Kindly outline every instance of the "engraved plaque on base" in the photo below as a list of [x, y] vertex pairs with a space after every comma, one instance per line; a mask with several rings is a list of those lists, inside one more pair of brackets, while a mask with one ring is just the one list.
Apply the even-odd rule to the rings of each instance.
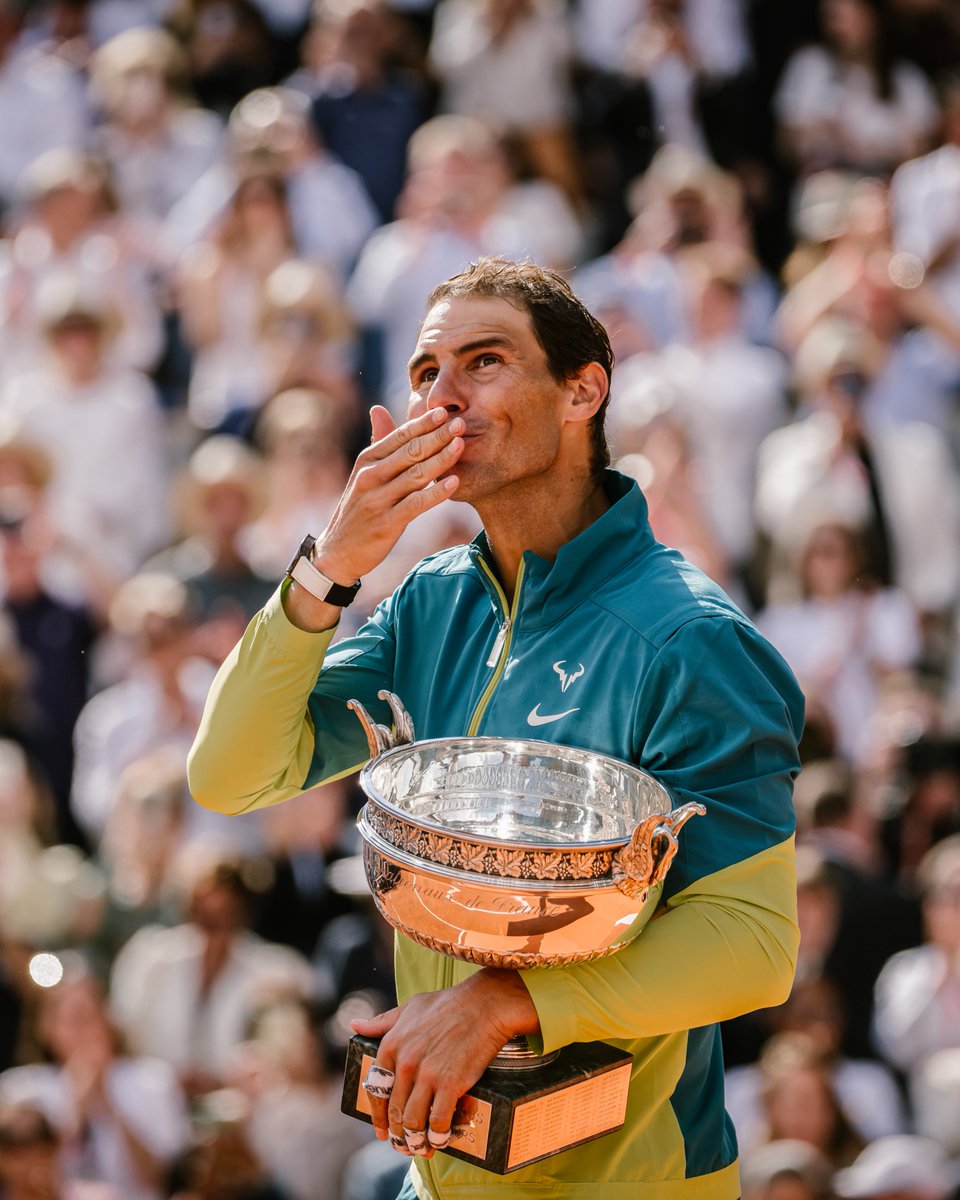
[[[489, 1171], [502, 1175], [619, 1129], [624, 1124], [632, 1056], [602, 1042], [576, 1043], [561, 1050], [556, 1060], [531, 1070], [487, 1070], [460, 1101], [454, 1119], [454, 1133], [445, 1153]], [[370, 1122], [368, 1097], [360, 1085], [377, 1053], [378, 1041], [354, 1035], [347, 1048], [342, 1109], [347, 1114]]]

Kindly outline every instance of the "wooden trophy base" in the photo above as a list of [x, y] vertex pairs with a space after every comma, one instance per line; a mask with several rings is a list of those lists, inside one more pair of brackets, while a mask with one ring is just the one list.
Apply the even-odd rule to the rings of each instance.
[[[487, 1070], [459, 1103], [453, 1122], [453, 1138], [442, 1152], [491, 1172], [502, 1175], [619, 1129], [624, 1123], [632, 1061], [631, 1056], [602, 1042], [576, 1043], [564, 1048], [554, 1061], [527, 1070]], [[346, 1059], [342, 1111], [361, 1120], [371, 1121], [367, 1095], [360, 1085], [377, 1054], [378, 1041], [356, 1035], [349, 1040]]]

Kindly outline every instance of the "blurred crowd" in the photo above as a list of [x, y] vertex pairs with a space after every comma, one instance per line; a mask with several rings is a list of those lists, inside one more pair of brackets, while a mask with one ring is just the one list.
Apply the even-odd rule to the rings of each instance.
[[[368, 433], [371, 403], [405, 412], [405, 364], [429, 288], [483, 254], [527, 257], [560, 270], [609, 328], [618, 359], [609, 418], [615, 464], [644, 487], [654, 531], [723, 584], [793, 665], [809, 709], [797, 793], [802, 953], [796, 984], [785, 1006], [727, 1023], [728, 1107], [741, 1139], [744, 1200], [827, 1200], [833, 1196], [939, 1200], [960, 1196], [960, 73], [960, 7], [952, 0], [150, 0], [0, 0], [0, 1197], [6, 1200], [393, 1200], [406, 1164], [338, 1110], [348, 1020], [392, 1004], [391, 933], [375, 914], [357, 861], [355, 780], [340, 781], [258, 815], [220, 818], [190, 800], [183, 765], [214, 670], [277, 583], [302, 535], [321, 532]], [[414, 523], [342, 622], [352, 630], [419, 557], [476, 533], [474, 511], [450, 502]]]

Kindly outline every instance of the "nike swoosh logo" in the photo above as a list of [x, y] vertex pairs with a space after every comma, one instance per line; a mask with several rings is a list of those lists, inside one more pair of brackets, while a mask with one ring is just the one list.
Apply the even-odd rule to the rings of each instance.
[[531, 726], [539, 726], [551, 723], [571, 714], [579, 711], [579, 706], [556, 714], [539, 714], [539, 702], [530, 712], [527, 717], [527, 723]]

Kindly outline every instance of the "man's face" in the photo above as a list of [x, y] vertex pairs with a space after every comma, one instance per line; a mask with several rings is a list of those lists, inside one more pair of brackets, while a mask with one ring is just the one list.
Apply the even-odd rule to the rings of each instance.
[[[427, 313], [410, 366], [411, 395], [407, 416], [413, 418], [434, 407], [443, 407], [465, 421], [464, 450], [452, 472], [461, 479], [456, 498], [475, 504], [513, 484], [538, 480], [549, 487], [551, 469], [556, 467], [565, 427], [564, 412], [570, 390], [551, 376], [544, 351], [535, 337], [529, 314], [498, 298], [461, 297], [442, 300]], [[578, 430], [586, 438], [585, 426]]]

